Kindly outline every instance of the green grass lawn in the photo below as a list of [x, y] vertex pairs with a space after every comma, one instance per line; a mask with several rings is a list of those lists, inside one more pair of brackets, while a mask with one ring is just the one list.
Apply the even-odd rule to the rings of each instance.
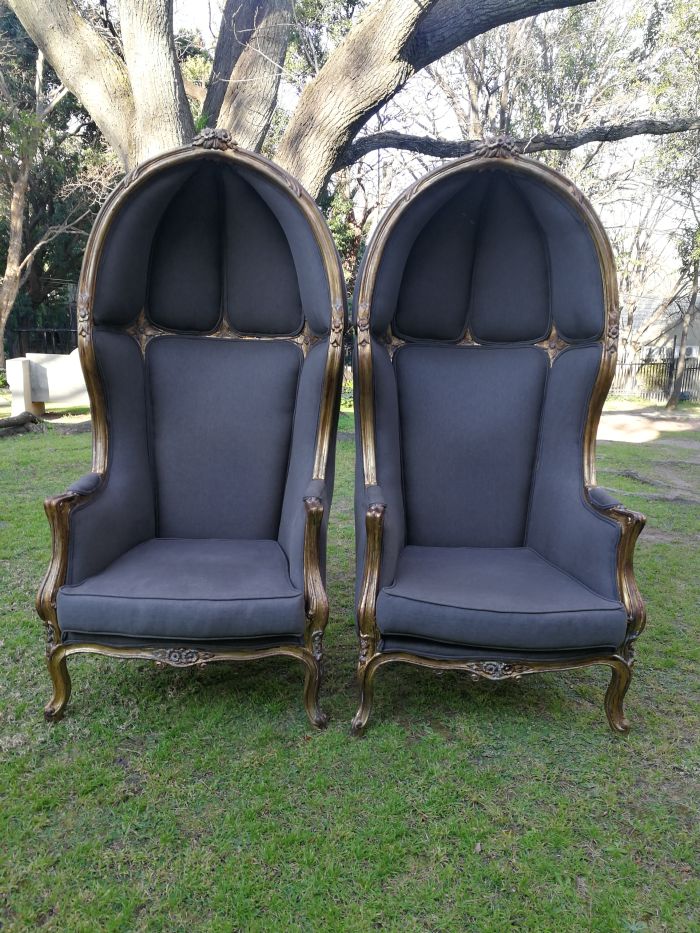
[[626, 739], [611, 734], [602, 708], [608, 670], [593, 669], [502, 684], [474, 683], [466, 676], [392, 666], [379, 672], [375, 708], [365, 739], [351, 739], [348, 728], [357, 703], [354, 680], [352, 474], [351, 414], [343, 416], [330, 538], [329, 583], [332, 612], [327, 636], [328, 672], [322, 700], [333, 720], [325, 733], [310, 728], [302, 706], [302, 667], [284, 660], [193, 670], [157, 669], [150, 664], [85, 658], [70, 660], [74, 689], [66, 719], [53, 727], [44, 723], [41, 710], [50, 693], [44, 662], [44, 628], [32, 611], [34, 594], [49, 557], [49, 536], [41, 501], [90, 468], [89, 435], [32, 434], [0, 441], [0, 927], [4, 930], [214, 930], [583, 931], [700, 930], [699, 830], [700, 433], [676, 433], [644, 446], [608, 443], [599, 447], [600, 484], [623, 492], [627, 504], [648, 514], [651, 529], [638, 544], [637, 574], [650, 611], [626, 708], [634, 729]]

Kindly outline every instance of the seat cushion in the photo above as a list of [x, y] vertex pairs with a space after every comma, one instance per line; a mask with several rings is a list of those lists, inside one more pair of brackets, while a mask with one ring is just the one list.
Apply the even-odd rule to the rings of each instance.
[[542, 651], [619, 647], [626, 633], [626, 611], [620, 602], [601, 597], [571, 576], [555, 567], [530, 548], [436, 548], [408, 546], [400, 554], [396, 576], [392, 585], [381, 590], [377, 604], [377, 622], [383, 636], [403, 636], [474, 647]]
[[58, 595], [58, 619], [62, 632], [117, 636], [144, 639], [188, 641], [243, 639], [271, 636], [301, 635], [304, 631], [305, 613], [303, 593], [291, 584], [286, 556], [277, 542], [270, 540], [244, 540], [155, 538], [138, 545], [116, 560], [102, 572], [76, 585], [62, 587]]

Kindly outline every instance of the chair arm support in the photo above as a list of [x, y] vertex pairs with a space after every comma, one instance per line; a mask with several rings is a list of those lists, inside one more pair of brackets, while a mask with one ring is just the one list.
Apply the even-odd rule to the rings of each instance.
[[103, 478], [103, 474], [90, 473], [75, 482], [66, 493], [48, 498], [43, 503], [51, 531], [52, 545], [52, 553], [49, 565], [38, 591], [36, 599], [36, 610], [41, 619], [47, 623], [48, 631], [48, 650], [60, 641], [60, 633], [56, 610], [56, 599], [58, 591], [65, 581], [68, 563], [70, 514], [77, 505], [88, 500], [97, 489]]
[[367, 504], [365, 519], [366, 535], [363, 576], [358, 607], [358, 621], [361, 642], [360, 665], [366, 662], [375, 650], [379, 634], [376, 623], [376, 603], [378, 591], [383, 539], [383, 526], [386, 503], [380, 486], [370, 486], [365, 489]]
[[386, 498], [380, 485], [371, 485], [369, 486], [365, 486], [365, 499], [368, 508], [369, 508], [375, 505], [380, 505], [386, 508]]
[[325, 480], [321, 479], [312, 479], [309, 483], [304, 493], [303, 497], [305, 502], [309, 499], [317, 499], [324, 504], [326, 500], [326, 489]]
[[325, 484], [323, 480], [311, 480], [304, 496], [305, 517], [304, 540], [304, 591], [306, 614], [306, 625], [305, 640], [307, 647], [321, 658], [321, 638], [328, 620], [329, 606], [321, 569], [321, 532], [324, 513]]
[[628, 646], [640, 635], [646, 623], [646, 613], [644, 603], [636, 583], [633, 567], [633, 555], [637, 540], [646, 523], [646, 517], [641, 513], [627, 509], [606, 490], [593, 486], [587, 486], [586, 491], [588, 500], [597, 513], [616, 522], [620, 527], [620, 536], [617, 549], [616, 562], [616, 572], [620, 598], [627, 610], [628, 628], [625, 642]]

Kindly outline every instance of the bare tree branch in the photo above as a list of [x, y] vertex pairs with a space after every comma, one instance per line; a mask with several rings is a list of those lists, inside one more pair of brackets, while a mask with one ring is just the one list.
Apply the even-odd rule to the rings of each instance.
[[[620, 124], [603, 124], [582, 129], [573, 133], [539, 134], [526, 138], [509, 140], [518, 151], [528, 154], [548, 150], [571, 150], [592, 142], [604, 142], [615, 141], [640, 135], [663, 135], [700, 129], [700, 117], [693, 116], [664, 120], [649, 118], [635, 120]], [[350, 165], [368, 153], [380, 149], [401, 149], [438, 158], [455, 158], [467, 155], [483, 145], [483, 140], [446, 140], [423, 136], [417, 136], [390, 131], [360, 137], [345, 150], [337, 161], [334, 170]]]
[[372, 115], [399, 91], [414, 73], [475, 36], [495, 26], [553, 9], [579, 5], [590, 0], [378, 0], [367, 8], [363, 17], [334, 51], [314, 80], [307, 84], [277, 151], [277, 159], [283, 167], [297, 176], [314, 196], [321, 191], [336, 164], [348, 164], [342, 157], [343, 150]]

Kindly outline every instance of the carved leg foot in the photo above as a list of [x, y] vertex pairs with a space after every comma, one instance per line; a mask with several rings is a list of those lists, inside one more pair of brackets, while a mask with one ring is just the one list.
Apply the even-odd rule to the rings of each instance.
[[624, 734], [629, 731], [630, 725], [624, 714], [623, 701], [632, 679], [632, 668], [630, 664], [621, 659], [612, 665], [612, 677], [605, 696], [605, 709], [610, 726], [613, 731]]
[[360, 705], [356, 714], [352, 721], [351, 730], [352, 735], [357, 736], [363, 735], [372, 709], [374, 688], [373, 683], [375, 671], [368, 663], [358, 669], [358, 678], [360, 689]]
[[48, 659], [48, 668], [53, 684], [53, 697], [45, 707], [44, 714], [46, 721], [57, 721], [62, 718], [71, 693], [71, 682], [67, 667], [65, 655], [60, 647], [54, 650]]
[[319, 694], [321, 682], [322, 670], [322, 662], [312, 657], [306, 665], [306, 671], [304, 691], [304, 702], [307, 714], [311, 723], [319, 729], [325, 728], [327, 726], [329, 719], [328, 715], [321, 710], [319, 704]]

